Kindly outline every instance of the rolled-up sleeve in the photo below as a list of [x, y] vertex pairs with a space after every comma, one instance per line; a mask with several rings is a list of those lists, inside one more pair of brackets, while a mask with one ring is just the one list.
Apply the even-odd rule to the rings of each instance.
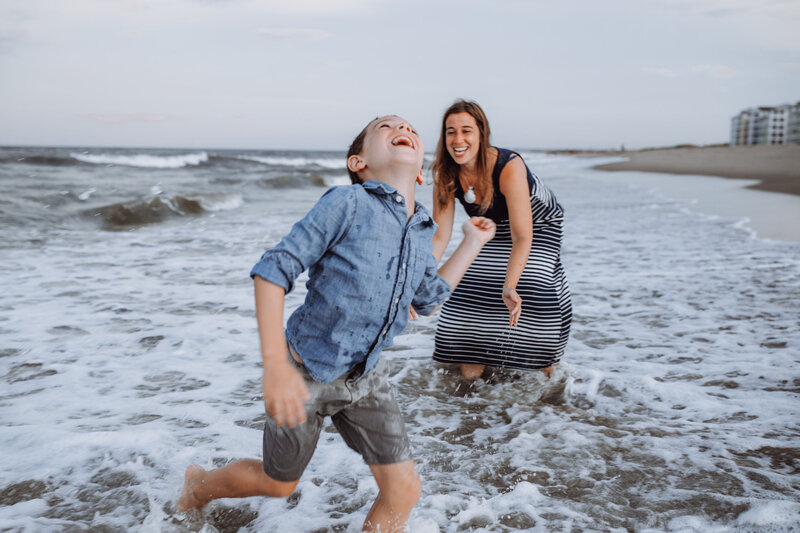
[[451, 287], [445, 280], [438, 275], [436, 258], [432, 254], [428, 254], [424, 277], [412, 300], [412, 304], [415, 310], [423, 315], [428, 315], [448, 299], [451, 293]]
[[356, 196], [351, 186], [333, 187], [326, 192], [304, 218], [294, 224], [290, 232], [273, 248], [266, 251], [250, 272], [251, 279], [256, 276], [282, 287], [287, 293], [291, 291], [298, 276], [312, 265], [320, 260], [330, 247], [346, 235], [351, 225], [356, 209]]

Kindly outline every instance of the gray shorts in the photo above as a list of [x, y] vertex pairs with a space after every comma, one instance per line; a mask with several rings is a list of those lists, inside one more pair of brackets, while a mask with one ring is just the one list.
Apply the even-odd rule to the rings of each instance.
[[345, 374], [329, 384], [322, 384], [313, 380], [304, 367], [287, 354], [291, 362], [303, 375], [312, 399], [306, 403], [306, 422], [292, 428], [285, 426], [278, 427], [268, 414], [263, 437], [263, 465], [265, 473], [273, 479], [286, 482], [298, 480], [307, 466], [314, 452], [326, 416], [330, 416], [334, 425], [350, 448], [361, 454], [367, 464], [389, 464], [405, 461], [411, 458], [410, 444], [405, 429], [404, 420], [388, 380], [388, 365], [382, 358], [374, 370], [357, 382], [353, 381], [361, 374], [356, 370]]

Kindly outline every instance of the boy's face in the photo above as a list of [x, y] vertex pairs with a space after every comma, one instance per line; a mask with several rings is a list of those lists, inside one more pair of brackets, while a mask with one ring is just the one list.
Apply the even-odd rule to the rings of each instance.
[[424, 156], [423, 144], [416, 131], [406, 120], [396, 116], [387, 116], [374, 120], [367, 128], [367, 132], [364, 142], [364, 147], [360, 156], [368, 169], [375, 173], [380, 173], [381, 169], [406, 165], [413, 171], [411, 175], [415, 175], [422, 167]]

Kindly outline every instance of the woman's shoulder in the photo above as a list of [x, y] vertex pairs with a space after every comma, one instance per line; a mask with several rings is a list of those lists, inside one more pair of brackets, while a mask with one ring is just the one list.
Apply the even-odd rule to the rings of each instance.
[[517, 151], [510, 149], [499, 147], [493, 147], [495, 151], [496, 155], [494, 166], [495, 170], [501, 171], [511, 162], [517, 160], [523, 164], [525, 164], [521, 155]]
[[497, 178], [499, 178], [501, 174], [507, 173], [508, 169], [515, 169], [527, 171], [527, 166], [519, 153], [513, 150], [497, 147], [495, 147], [497, 154], [496, 162], [494, 166], [494, 170]]

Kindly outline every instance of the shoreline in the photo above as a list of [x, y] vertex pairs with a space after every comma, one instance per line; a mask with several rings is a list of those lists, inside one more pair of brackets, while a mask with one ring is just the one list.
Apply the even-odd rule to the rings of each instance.
[[597, 165], [591, 168], [607, 171], [633, 171], [682, 175], [699, 175], [735, 179], [758, 180], [745, 187], [752, 189], [800, 196], [800, 145], [758, 145], [754, 146], [736, 146], [682, 147], [636, 150], [638, 151], [575, 151], [574, 155], [581, 157], [613, 156], [629, 158], [624, 161]]
[[624, 152], [581, 151], [571, 154], [580, 157], [627, 157], [629, 161], [601, 164], [590, 168], [603, 171], [603, 179], [611, 179], [634, 185], [656, 188], [666, 196], [691, 202], [699, 212], [720, 216], [747, 219], [746, 225], [760, 238], [800, 243], [800, 145], [781, 146], [705, 147], [682, 147]]

